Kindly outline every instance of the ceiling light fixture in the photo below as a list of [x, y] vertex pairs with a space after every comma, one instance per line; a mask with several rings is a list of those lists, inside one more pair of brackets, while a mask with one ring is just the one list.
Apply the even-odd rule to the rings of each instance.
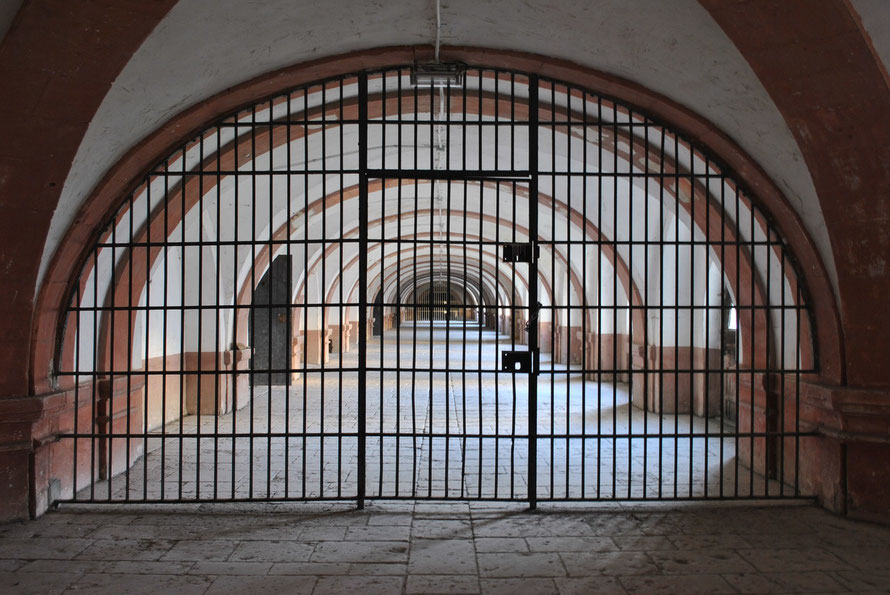
[[466, 65], [460, 62], [442, 63], [439, 56], [441, 28], [441, 13], [440, 0], [436, 0], [436, 32], [434, 50], [434, 62], [425, 64], [414, 64], [411, 73], [411, 84], [415, 86], [427, 86], [438, 87], [459, 86], [463, 84], [466, 69]]

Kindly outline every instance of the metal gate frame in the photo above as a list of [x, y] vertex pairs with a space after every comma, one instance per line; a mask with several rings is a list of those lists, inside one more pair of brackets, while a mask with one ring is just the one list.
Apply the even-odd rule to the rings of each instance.
[[[528, 483], [528, 494], [526, 499], [531, 508], [535, 508], [539, 500], [635, 500], [644, 499], [774, 498], [774, 497], [799, 497], [801, 495], [797, 474], [801, 438], [812, 434], [800, 428], [798, 418], [800, 408], [799, 377], [814, 370], [801, 362], [802, 339], [801, 324], [809, 323], [809, 310], [806, 308], [804, 296], [807, 294], [803, 286], [802, 276], [798, 275], [791, 255], [766, 213], [737, 185], [734, 196], [726, 196], [725, 183], [732, 182], [728, 173], [718, 165], [717, 161], [672, 132], [673, 155], [679, 155], [682, 147], [687, 144], [691, 163], [689, 173], [682, 173], [678, 165], [671, 172], [665, 167], [667, 157], [664, 144], [669, 132], [653, 122], [642, 112], [564, 83], [539, 78], [538, 76], [495, 69], [483, 69], [496, 75], [522, 76], [528, 80], [528, 121], [521, 123], [528, 128], [528, 169], [481, 169], [482, 161], [478, 170], [387, 168], [384, 162], [380, 168], [371, 168], [369, 165], [369, 127], [372, 121], [367, 110], [371, 100], [368, 87], [369, 74], [387, 76], [387, 74], [395, 72], [404, 77], [407, 68], [386, 69], [382, 71], [366, 71], [351, 76], [358, 80], [358, 196], [359, 237], [358, 237], [358, 307], [360, 332], [358, 334], [358, 365], [356, 371], [358, 380], [357, 473], [356, 496], [340, 495], [339, 483], [337, 496], [307, 497], [305, 481], [300, 496], [271, 497], [271, 462], [268, 467], [267, 497], [253, 497], [253, 468], [250, 469], [250, 496], [246, 498], [235, 498], [233, 453], [232, 498], [221, 497], [214, 482], [213, 497], [201, 497], [198, 486], [195, 499], [183, 498], [182, 485], [182, 441], [196, 436], [184, 434], [181, 416], [179, 421], [179, 433], [161, 433], [161, 450], [169, 437], [179, 441], [179, 497], [165, 498], [162, 467], [161, 498], [148, 498], [147, 484], [142, 498], [130, 498], [130, 471], [135, 459], [146, 457], [148, 440], [156, 439], [158, 435], [147, 430], [148, 397], [143, 394], [144, 408], [134, 416], [132, 411], [140, 405], [132, 402], [132, 393], [141, 378], [147, 383], [155, 373], [163, 379], [169, 371], [165, 368], [159, 371], [129, 369], [132, 360], [133, 345], [126, 346], [127, 366], [119, 368], [120, 362], [116, 366], [115, 355], [117, 350], [116, 323], [118, 333], [121, 332], [121, 324], [126, 323], [127, 337], [133, 335], [132, 318], [143, 310], [147, 318], [152, 308], [150, 305], [139, 306], [138, 295], [134, 304], [132, 286], [128, 295], [119, 295], [117, 284], [121, 282], [116, 266], [111, 271], [111, 286], [115, 293], [105, 305], [99, 305], [98, 281], [93, 281], [93, 305], [84, 306], [82, 302], [89, 288], [85, 279], [75, 284], [69, 308], [69, 325], [62, 333], [68, 333], [75, 328], [77, 335], [91, 330], [80, 327], [82, 312], [93, 316], [94, 359], [99, 360], [100, 340], [108, 343], [109, 370], [99, 370], [96, 364], [91, 372], [83, 371], [79, 362], [80, 352], [76, 348], [71, 370], [62, 365], [60, 375], [89, 376], [93, 379], [90, 387], [82, 389], [78, 386], [75, 400], [78, 404], [85, 397], [90, 403], [88, 430], [83, 430], [84, 420], [77, 417], [81, 407], [76, 405], [72, 432], [62, 433], [60, 439], [71, 439], [73, 448], [74, 477], [76, 486], [79, 466], [78, 445], [86, 443], [89, 449], [89, 495], [83, 498], [74, 493], [70, 499], [60, 498], [60, 502], [176, 502], [176, 501], [313, 500], [314, 499], [357, 500], [358, 506], [363, 507], [366, 499], [393, 499], [389, 496], [369, 495], [367, 483], [368, 437], [378, 437], [383, 444], [384, 434], [368, 431], [368, 371], [372, 368], [369, 365], [367, 328], [369, 319], [369, 308], [375, 305], [369, 301], [369, 262], [367, 261], [372, 242], [385, 242], [385, 239], [368, 237], [370, 224], [370, 183], [374, 180], [445, 180], [447, 182], [514, 183], [514, 198], [516, 195], [515, 184], [527, 184], [529, 241], [522, 244], [503, 242], [503, 259], [508, 262], [528, 262], [530, 279], [528, 305], [511, 304], [510, 309], [514, 312], [524, 311], [528, 324], [528, 351], [506, 351], [503, 355], [503, 367], [497, 373], [509, 373], [515, 378], [521, 375], [528, 383], [528, 416], [529, 416], [527, 436], [507, 435], [512, 442], [518, 438], [528, 440], [528, 458], [525, 478]], [[703, 436], [692, 430], [692, 403], [689, 414], [690, 429], [686, 433], [680, 432], [677, 423], [681, 413], [675, 413], [675, 431], [667, 431], [660, 421], [657, 432], [650, 432], [648, 414], [643, 416], [645, 425], [642, 431], [634, 432], [632, 419], [627, 434], [618, 434], [613, 423], [613, 434], [605, 437], [612, 439], [612, 491], [604, 497], [597, 482], [596, 495], [585, 493], [583, 478], [587, 467], [582, 463], [580, 471], [582, 477], [582, 495], [570, 495], [567, 483], [565, 498], [554, 495], [553, 454], [555, 441], [566, 441], [566, 477], [573, 472], [568, 461], [569, 442], [580, 439], [582, 446], [582, 459], [586, 456], [586, 441], [597, 440], [597, 473], [599, 473], [599, 445], [604, 437], [598, 426], [596, 434], [588, 432], [585, 426], [580, 433], [569, 431], [568, 412], [565, 433], [555, 431], [551, 412], [551, 430], [539, 434], [539, 379], [543, 374], [551, 378], [551, 394], [554, 380], [561, 372], [553, 366], [543, 371], [541, 366], [541, 338], [539, 336], [540, 327], [535, 323], [542, 308], [538, 285], [540, 275], [538, 259], [542, 248], [550, 245], [551, 257], [555, 259], [555, 245], [563, 242], [569, 255], [574, 246], [581, 246], [583, 250], [594, 245], [601, 250], [608, 245], [616, 255], [621, 245], [626, 245], [629, 257], [628, 269], [632, 271], [635, 244], [642, 245], [647, 255], [644, 265], [647, 273], [645, 275], [648, 280], [649, 250], [652, 243], [659, 247], [673, 246], [679, 262], [680, 247], [688, 245], [694, 274], [695, 246], [704, 244], [705, 250], [719, 248], [724, 258], [720, 258], [721, 278], [729, 274], [724, 268], [726, 251], [736, 250], [735, 287], [742, 287], [738, 252], [746, 248], [752, 261], [755, 261], [759, 252], [766, 251], [766, 275], [762, 288], [758, 287], [751, 272], [751, 296], [747, 298], [747, 306], [736, 296], [740, 321], [744, 317], [751, 329], [745, 329], [753, 338], [761, 329], [762, 322], [757, 322], [758, 316], [772, 324], [771, 318], [780, 318], [780, 323], [774, 325], [781, 328], [781, 337], [769, 337], [765, 343], [765, 365], [750, 364], [748, 367], [740, 369], [738, 363], [743, 354], [738, 354], [735, 368], [728, 371], [722, 365], [717, 372], [722, 382], [726, 375], [734, 377], [736, 387], [735, 414], [737, 419], [740, 417], [739, 384], [750, 376], [752, 413], [750, 414], [750, 428], [743, 431], [739, 426], [735, 432], [725, 432], [724, 417], [720, 416], [719, 433], [710, 433], [710, 423], [706, 421]], [[628, 223], [630, 230], [628, 240], [604, 239], [601, 236], [596, 239], [571, 240], [571, 231], [568, 228], [566, 240], [559, 240], [555, 235], [555, 207], [552, 208], [553, 237], [540, 239], [539, 202], [541, 176], [554, 180], [563, 173], [556, 171], [554, 148], [551, 154], [554, 155], [550, 172], [543, 171], [539, 162], [540, 129], [549, 127], [552, 131], [563, 125], [570, 130], [574, 125], [583, 128], [585, 169], [581, 174], [586, 178], [595, 175], [600, 180], [600, 205], [604, 199], [602, 194], [602, 179], [606, 174], [603, 173], [603, 101], [610, 102], [617, 115], [619, 108], [626, 110], [627, 122], [611, 122], [611, 129], [615, 165], [612, 174], [615, 186], [620, 175], [626, 175], [630, 179], [630, 212], [626, 215], [633, 220], [633, 176], [645, 178], [647, 193], [644, 194], [646, 232], [643, 241], [633, 239], [632, 222]], [[163, 162], [146, 176], [143, 189], [149, 197], [146, 199], [146, 211], [150, 208], [152, 179], [165, 178], [165, 191], [168, 194], [164, 199], [164, 245], [163, 247], [165, 260], [167, 246], [175, 243], [169, 239], [171, 231], [167, 229], [167, 205], [177, 206], [173, 201], [181, 200], [183, 228], [181, 240], [182, 254], [185, 255], [188, 242], [185, 240], [184, 220], [186, 211], [185, 189], [179, 197], [170, 198], [170, 178], [184, 185], [189, 178], [196, 175], [200, 182], [199, 202], [204, 199], [204, 180], [215, 176], [218, 185], [222, 175], [240, 175], [237, 151], [235, 153], [234, 169], [227, 171], [221, 166], [219, 137], [222, 130], [228, 128], [235, 130], [235, 143], [240, 142], [239, 127], [251, 126], [250, 141], [256, 154], [257, 130], [268, 130], [271, 138], [276, 122], [257, 123], [257, 107], [259, 103], [245, 109], [253, 112], [253, 120], [249, 122], [239, 120], [239, 114], [245, 113], [244, 109], [213, 124], [208, 130], [215, 130], [217, 135], [217, 164], [210, 163], [206, 169], [201, 162], [197, 173], [186, 168], [186, 152], [200, 142], [201, 156], [204, 155], [204, 137], [183, 144], [179, 151]], [[692, 194], [690, 220], [695, 222], [696, 184], [706, 184], [706, 192], [710, 192], [711, 180], [716, 180], [720, 184], [719, 203], [721, 216], [721, 238], [713, 238], [706, 234], [703, 241], [696, 239], [694, 228], [688, 241], [681, 241], [679, 231], [672, 242], [664, 239], [664, 229], [661, 230], [659, 243], [649, 240], [649, 180], [656, 180], [664, 209], [667, 187], [674, 195], [674, 206], [680, 212], [681, 188], [687, 182]], [[580, 375], [585, 382], [590, 375], [601, 375], [605, 371], [625, 374], [632, 388], [635, 382], [641, 382], [644, 399], [649, 399], [653, 383], [658, 382], [658, 391], [664, 391], [664, 374], [673, 376], [675, 401], [680, 387], [680, 375], [688, 373], [693, 383], [696, 374], [703, 374], [705, 384], [705, 419], [708, 411], [708, 387], [713, 371], [711, 367], [711, 353], [705, 354], [703, 369], [696, 366], [691, 359], [686, 367], [680, 364], [679, 355], [672, 368], [664, 366], [665, 350], [659, 349], [660, 365], [655, 371], [648, 349], [648, 339], [643, 343], [647, 350], [642, 356], [642, 368], [635, 368], [629, 354], [627, 367], [618, 366], [618, 342], [613, 341], [612, 367], [589, 366], [586, 339], [582, 337], [582, 369], [572, 369], [568, 364], [565, 372], [568, 383], [573, 375]], [[149, 221], [147, 235], [141, 240], [135, 235], [133, 211], [136, 191], [126, 198], [116, 212], [109, 217], [105, 233], [102, 234], [101, 239], [84, 258], [84, 270], [87, 271], [91, 265], [94, 269], [99, 269], [100, 251], [109, 248], [112, 250], [112, 259], [116, 258], [118, 248], [128, 251], [129, 269], [123, 268], [130, 275], [127, 284], [132, 285], [134, 258], [144, 251], [147, 264], [153, 244], [152, 230]], [[655, 495], [647, 493], [647, 484], [644, 482], [642, 496], [633, 494], [629, 480], [626, 494], [619, 494], [615, 482], [619, 471], [617, 468], [617, 455], [614, 455], [616, 440], [627, 440], [628, 449], [632, 449], [633, 439], [643, 439], [643, 469], [648, 470], [648, 442], [651, 438], [659, 441], [659, 485]], [[709, 480], [704, 483], [704, 494], [693, 494], [693, 441], [703, 437], [706, 445], [704, 467], [706, 476], [708, 472], [707, 443], [712, 438], [719, 438], [722, 458], [724, 439], [735, 439], [735, 493], [724, 493], [723, 468], [720, 469], [720, 488], [718, 494], [708, 493]], [[644, 159], [648, 159], [650, 148], [648, 134], [649, 128], [661, 130], [660, 162], [658, 171], [651, 172], [648, 165], [643, 173], [634, 173], [632, 164], [624, 174], [617, 168], [619, 127], [625, 127], [632, 132], [635, 126], [642, 126], [646, 135]], [[680, 310], [688, 310], [691, 322], [689, 341], [694, 352], [694, 319], [692, 318], [697, 310], [703, 310], [705, 324], [709, 325], [713, 307], [708, 303], [697, 307], [694, 300], [682, 307], [679, 300], [679, 284], [674, 285], [677, 294], [672, 306], [666, 306], [663, 300], [656, 305], [651, 304], [644, 298], [642, 303], [634, 304], [628, 295], [628, 305], [625, 308], [629, 325], [628, 334], [636, 323], [632, 320], [638, 311], [642, 316], [643, 336], [648, 337], [648, 312], [656, 309], [661, 317], [666, 310], [673, 310], [675, 325], [675, 347], [679, 346]], [[541, 121], [539, 107], [541, 88], [549, 88], [554, 95], [557, 87], [563, 87], [568, 97], [574, 90], [584, 94], [584, 119], [581, 122], [572, 121], [570, 115], [567, 121], [557, 121], [555, 114], [551, 121]], [[217, 446], [214, 452], [218, 456], [219, 438], [231, 438], [233, 446], [236, 449], [238, 437], [250, 440], [251, 455], [256, 437], [268, 439], [269, 457], [271, 457], [271, 439], [283, 439], [287, 445], [291, 439], [303, 439], [303, 467], [305, 472], [305, 445], [307, 436], [315, 436], [305, 430], [301, 433], [287, 431], [283, 433], [272, 432], [271, 396], [270, 397], [269, 425], [266, 434], [252, 434], [253, 422], [251, 417], [251, 434], [241, 435], [236, 433], [237, 420], [233, 422], [231, 434], [220, 432], [218, 426], [213, 433], [197, 433], [196, 444], [200, 445], [202, 439], [214, 440]], [[661, 474], [662, 440], [674, 439], [673, 494], [664, 493]], [[687, 438], [690, 445], [689, 494], [680, 494], [678, 487], [678, 440]], [[539, 492], [538, 446], [540, 440], [548, 440], [551, 454], [549, 494], [543, 496]], [[108, 481], [108, 498], [96, 497], [95, 482], [116, 473], [126, 474], [127, 490], [124, 500], [112, 497], [112, 482]], [[595, 174], [586, 170], [587, 128], [594, 121], [599, 129], [599, 168]], [[749, 442], [751, 465], [749, 466], [751, 491], [748, 494], [738, 492], [740, 440]], [[181, 381], [185, 383], [186, 377], [204, 378], [211, 375], [216, 388], [219, 388], [219, 375], [223, 372], [219, 360], [210, 368], [203, 368], [199, 359], [197, 370], [178, 370]], [[549, 312], [551, 321], [556, 319], [557, 310], [564, 309], [568, 312], [574, 308], [581, 311], [585, 325], [590, 311], [602, 309], [598, 303], [595, 307], [586, 302], [573, 305], [571, 303], [544, 306], [544, 310]], [[294, 240], [289, 234], [285, 242], [276, 241], [271, 237], [267, 240], [257, 240], [255, 236], [250, 244], [255, 258], [257, 246], [269, 245], [269, 253], [271, 254], [274, 244], [286, 244], [289, 257], [291, 245], [302, 245], [305, 251], [309, 245], [308, 235], [303, 240]], [[764, 382], [764, 398], [766, 399], [766, 426], [755, 427], [755, 416], [752, 412], [759, 394], [756, 382]], [[774, 257], [781, 263], [782, 288], [779, 290], [781, 304], [773, 304], [770, 300], [773, 294], [773, 273], [770, 272], [770, 264]], [[763, 492], [753, 493], [755, 469], [753, 462], [759, 447], [764, 460]], [[797, 365], [788, 365], [789, 356], [785, 353], [790, 338], [786, 337], [786, 328], [789, 328], [788, 312], [796, 334]], [[289, 367], [282, 370], [269, 370], [270, 373], [302, 373], [304, 379], [304, 428], [305, 428], [305, 378], [313, 371], [306, 365], [305, 353], [302, 368]], [[306, 311], [311, 307], [352, 306], [351, 302], [343, 302], [342, 291], [340, 302], [332, 304], [326, 300], [314, 305], [306, 296], [304, 304], [295, 304]], [[122, 240], [117, 237], [119, 221], [129, 211], [129, 237]], [[743, 206], [750, 210], [750, 230], [741, 228], [738, 216]], [[734, 236], [727, 239], [725, 232], [733, 226], [724, 220], [728, 208], [736, 214]], [[225, 244], [218, 235], [215, 241], [204, 241], [202, 228], [198, 247], [213, 246], [219, 251]], [[354, 435], [343, 432], [332, 434], [322, 431], [318, 435], [323, 453], [325, 436], [336, 436], [340, 440]], [[109, 339], [101, 339], [96, 319], [104, 315], [110, 322], [104, 321]], [[595, 117], [587, 113], [587, 98], [595, 98], [600, 111]], [[323, 112], [322, 120], [310, 123], [307, 115], [302, 123], [308, 129], [311, 124], [325, 126], [330, 124]], [[115, 464], [115, 441], [127, 441], [118, 454], [125, 461]], [[351, 77], [344, 76], [337, 79], [340, 85], [340, 115], [343, 118], [343, 81]], [[695, 160], [700, 158], [706, 165], [704, 173], [695, 173]], [[442, 498], [415, 494], [407, 497], [414, 499], [450, 499], [447, 493]], [[459, 499], [516, 500], [513, 497], [471, 498], [463, 494]], [[164, 329], [168, 312], [165, 263]], [[175, 162], [179, 153], [182, 170], [170, 171], [171, 161]], [[322, 167], [321, 174], [340, 173], [342, 177], [345, 171], [341, 160], [340, 172]], [[618, 229], [617, 198], [613, 204], [614, 230]], [[618, 318], [617, 294], [612, 299], [612, 316]], [[121, 419], [122, 412], [126, 412], [125, 428], [115, 425], [115, 419]], [[467, 440], [467, 432], [464, 430], [463, 434], [449, 434], [447, 438]], [[290, 122], [290, 114], [287, 115], [287, 137], [290, 138], [291, 125], [299, 125], [300, 122]], [[340, 398], [342, 399], [342, 375], [345, 369], [342, 367], [327, 370], [330, 372], [339, 372], [341, 377]], [[785, 283], [793, 277], [791, 295], [786, 297]], [[323, 88], [329, 81], [314, 83], [301, 88], [306, 98], [306, 89], [321, 84]], [[706, 211], [706, 229], [711, 230], [711, 208]], [[202, 304], [203, 291], [199, 289], [198, 310], [212, 306]], [[793, 466], [793, 482], [786, 477], [785, 466]], [[250, 387], [250, 406], [252, 415], [255, 401], [253, 387]], [[255, 193], [257, 176], [266, 174], [256, 172], [256, 162], [252, 174]], [[613, 292], [617, 292], [618, 278], [616, 267], [612, 285]], [[198, 394], [198, 424], [201, 422], [201, 394]], [[780, 354], [770, 353], [772, 341], [775, 340]], [[308, 171], [288, 171], [287, 175], [309, 175]], [[185, 294], [185, 265], [182, 265], [182, 292]], [[664, 329], [660, 327], [659, 346], [664, 347]], [[587, 289], [587, 268], [585, 263], [582, 285]], [[770, 494], [770, 476], [779, 477]], [[556, 351], [556, 338], [552, 333], [550, 351]], [[628, 478], [632, 474], [631, 454], [628, 453]], [[695, 275], [691, 275], [691, 295], [695, 294]], [[750, 341], [751, 359], [755, 360], [754, 341]], [[468, 373], [467, 369], [451, 370], [446, 366], [446, 372]], [[770, 364], [771, 357], [781, 359], [780, 365]], [[180, 387], [180, 409], [183, 410], [183, 388]], [[509, 95], [510, 105], [515, 107], [516, 96]], [[631, 141], [630, 159], [634, 158], [634, 140]], [[270, 304], [270, 306], [293, 307], [294, 304]], [[601, 345], [597, 345], [597, 361], [601, 358]], [[598, 288], [602, 274], [597, 264]], [[272, 113], [273, 98], [266, 100]], [[710, 341], [710, 331], [705, 329], [706, 342]], [[724, 351], [724, 337], [721, 335], [720, 350]], [[196, 471], [196, 483], [200, 484], [200, 471]], [[237, 185], [236, 190], [236, 235], [237, 236]], [[585, 226], [588, 221], [585, 202], [584, 213]], [[794, 407], [794, 411], [786, 416], [786, 408]], [[495, 101], [500, 101], [501, 96], [495, 91]], [[515, 118], [508, 122], [510, 126], [516, 126]], [[289, 106], [292, 92], [286, 93]], [[450, 263], [448, 269], [448, 282], [451, 281]], [[147, 466], [144, 472], [146, 484], [148, 479]], [[233, 317], [240, 306], [233, 306]], [[199, 256], [199, 268], [203, 262], [203, 255]], [[450, 101], [452, 86], [447, 87]], [[219, 281], [219, 264], [217, 263], [217, 281]], [[183, 343], [180, 352], [181, 357], [185, 352]], [[218, 293], [216, 310], [220, 310]], [[679, 411], [679, 400], [675, 403], [675, 409]], [[598, 406], [598, 423], [602, 416]], [[237, 418], [237, 405], [232, 409]], [[481, 74], [480, 75], [480, 106], [481, 106]], [[602, 205], [597, 216], [602, 217]], [[138, 431], [139, 424], [143, 426], [143, 432]], [[321, 369], [323, 383], [325, 369]], [[556, 103], [551, 98], [551, 109]], [[710, 270], [705, 278], [710, 281]], [[290, 205], [290, 192], [288, 191], [288, 205]], [[450, 235], [447, 244], [453, 243]], [[197, 447], [200, 464], [200, 447]], [[635, 398], [631, 387], [631, 399]], [[290, 234], [290, 222], [288, 223], [288, 233]], [[571, 337], [567, 349], [570, 351]], [[342, 122], [340, 122], [342, 143]], [[629, 348], [633, 349], [631, 338]], [[217, 212], [219, 212], [219, 202], [217, 202]], [[464, 309], [468, 304], [460, 304]], [[401, 94], [401, 81], [398, 93]], [[254, 218], [257, 206], [254, 205]], [[552, 393], [550, 402], [553, 408]], [[664, 403], [659, 404], [663, 411]], [[142, 441], [141, 451], [138, 442]], [[290, 145], [288, 144], [288, 154], [290, 154]], [[663, 217], [660, 224], [664, 227]], [[789, 428], [789, 422], [795, 425]], [[184, 311], [186, 306], [179, 306]], [[513, 152], [517, 147], [511, 146]], [[480, 236], [481, 236], [481, 219], [480, 219]], [[743, 236], [749, 235], [746, 241]], [[766, 296], [765, 301], [760, 293]], [[199, 353], [200, 351], [200, 337], [199, 338]]]

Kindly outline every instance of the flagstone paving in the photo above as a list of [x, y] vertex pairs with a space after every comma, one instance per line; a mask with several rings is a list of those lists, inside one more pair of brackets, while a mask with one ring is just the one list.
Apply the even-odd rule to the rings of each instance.
[[36, 520], [0, 526], [0, 593], [240, 593], [244, 592], [402, 594], [427, 593], [691, 593], [890, 592], [890, 528], [836, 517], [810, 503], [743, 505], [734, 503], [546, 505], [533, 512], [518, 503], [372, 503], [361, 511], [342, 503], [289, 503], [133, 505], [64, 505]]

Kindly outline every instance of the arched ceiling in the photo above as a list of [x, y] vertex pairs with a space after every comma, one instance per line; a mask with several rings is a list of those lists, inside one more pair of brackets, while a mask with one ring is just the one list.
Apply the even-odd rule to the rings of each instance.
[[[836, 270], [820, 207], [811, 178], [788, 126], [742, 55], [697, 0], [658, 2], [647, 0], [605, 0], [594, 3], [560, 0], [543, 3], [516, 3], [505, 0], [444, 0], [442, 6], [443, 44], [517, 49], [562, 58], [634, 81], [683, 104], [712, 121], [751, 154], [782, 189], [812, 235], [836, 291]], [[150, 35], [121, 72], [96, 113], [77, 152], [52, 221], [41, 262], [40, 279], [77, 209], [106, 171], [131, 147], [181, 110], [245, 80], [298, 62], [379, 46], [429, 43], [434, 37], [434, 2], [370, 4], [356, 0], [333, 0], [323, 3], [296, 3], [291, 0], [267, 0], [258, 4], [235, 0], [218, 0], [211, 11], [202, 0], [180, 0]]]

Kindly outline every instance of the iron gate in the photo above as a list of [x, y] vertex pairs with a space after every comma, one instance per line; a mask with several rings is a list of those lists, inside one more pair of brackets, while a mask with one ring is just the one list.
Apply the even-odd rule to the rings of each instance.
[[122, 201], [84, 255], [59, 340], [58, 374], [76, 380], [71, 426], [59, 436], [69, 447], [73, 484], [62, 487], [59, 500], [77, 502], [401, 499], [556, 500], [763, 498], [801, 496], [797, 475], [802, 429], [799, 423], [799, 375], [814, 371], [814, 346], [803, 284], [785, 244], [766, 213], [716, 159], [636, 109], [595, 93], [531, 74], [469, 67], [458, 82], [412, 83], [411, 68], [393, 68], [320, 81], [261, 101], [216, 122], [155, 166]]

